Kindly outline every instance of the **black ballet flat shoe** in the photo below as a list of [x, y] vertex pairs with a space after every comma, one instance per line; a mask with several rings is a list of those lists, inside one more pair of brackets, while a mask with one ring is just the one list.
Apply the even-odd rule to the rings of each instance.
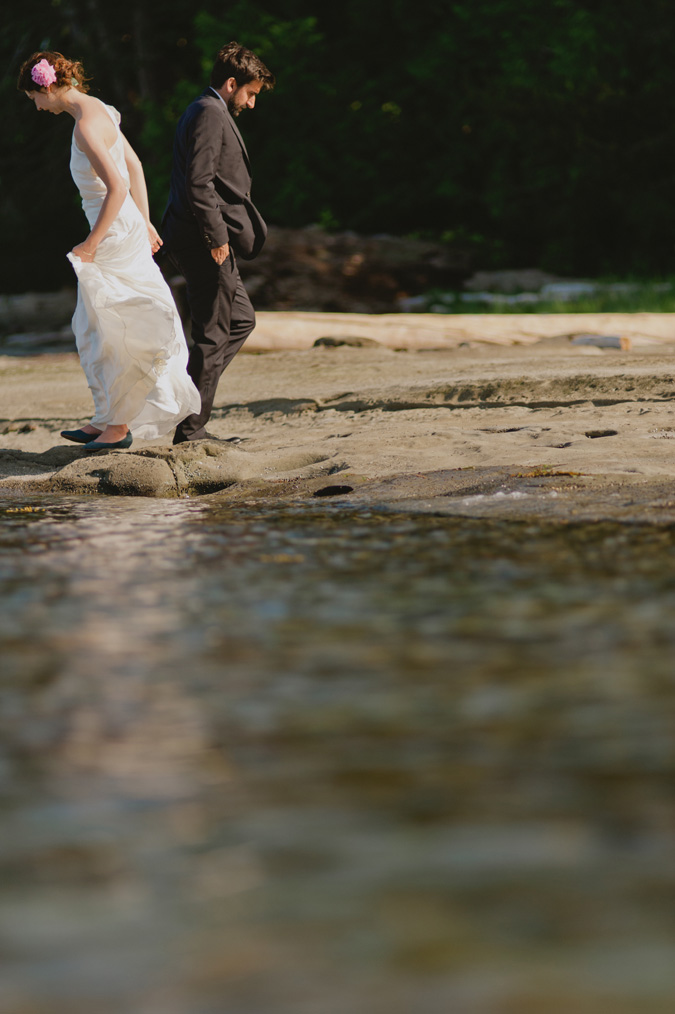
[[90, 451], [117, 449], [125, 449], [130, 447], [133, 441], [131, 432], [128, 432], [123, 439], [116, 442], [97, 442], [93, 440], [86, 444], [84, 449]]
[[101, 433], [88, 433], [81, 429], [70, 431], [61, 431], [60, 435], [66, 439], [77, 443], [86, 444], [95, 439]]

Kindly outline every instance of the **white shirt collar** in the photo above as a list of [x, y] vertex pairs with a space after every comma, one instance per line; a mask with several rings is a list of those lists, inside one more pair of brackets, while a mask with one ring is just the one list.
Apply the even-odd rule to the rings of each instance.
[[209, 86], [210, 89], [221, 101], [227, 108], [227, 104], [220, 93], [212, 86]]

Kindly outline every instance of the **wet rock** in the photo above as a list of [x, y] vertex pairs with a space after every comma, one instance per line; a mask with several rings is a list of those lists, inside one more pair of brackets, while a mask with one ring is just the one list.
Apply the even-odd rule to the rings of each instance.
[[71, 493], [100, 493], [110, 495], [165, 497], [176, 495], [176, 484], [173, 472], [167, 463], [158, 458], [149, 458], [118, 452], [98, 452], [64, 466], [48, 480], [49, 489]]
[[80, 447], [59, 445], [39, 454], [13, 449], [0, 449], [0, 486], [32, 492], [51, 492], [168, 498], [185, 495], [203, 495], [225, 490], [234, 484], [290, 472], [304, 476], [332, 474], [337, 466], [322, 464], [332, 455], [313, 447], [294, 449], [284, 453], [266, 451], [254, 453], [243, 451], [227, 440], [205, 439], [175, 446], [149, 447], [135, 451], [106, 451], [87, 453]]
[[173, 497], [187, 493], [196, 495], [218, 491], [226, 488], [247, 472], [242, 460], [232, 460], [233, 448], [206, 441], [199, 441], [176, 447], [149, 448], [138, 452], [100, 452], [72, 460], [43, 480], [42, 484], [51, 490], [72, 493], [94, 493], [108, 495], [159, 497]]
[[169, 450], [149, 450], [146, 455], [162, 454], [173, 472], [177, 491], [181, 494], [204, 494], [223, 490], [241, 478], [247, 476], [249, 470], [246, 452], [237, 451], [236, 447], [208, 440], [186, 442]]
[[313, 466], [320, 466], [319, 470], [325, 473], [322, 463], [330, 456], [323, 451], [299, 448], [285, 453], [274, 452], [254, 453], [243, 450], [228, 442], [206, 440], [186, 442], [170, 449], [153, 449], [143, 452], [144, 456], [159, 455], [163, 456], [173, 471], [178, 493], [197, 495], [221, 491], [237, 483], [290, 471], [304, 473]]

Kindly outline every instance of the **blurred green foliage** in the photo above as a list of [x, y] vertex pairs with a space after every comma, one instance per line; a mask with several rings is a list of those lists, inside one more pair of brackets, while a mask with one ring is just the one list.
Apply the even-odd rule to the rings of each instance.
[[567, 274], [623, 273], [643, 275], [672, 273], [675, 250], [675, 17], [671, 0], [470, 0], [346, 0], [329, 6], [303, 0], [236, 0], [230, 3], [135, 0], [36, 0], [28, 6], [12, 5], [4, 19], [0, 89], [4, 126], [0, 171], [0, 223], [4, 239], [1, 283], [4, 291], [56, 287], [71, 278], [64, 252], [84, 237], [85, 225], [68, 169], [71, 120], [37, 113], [14, 89], [19, 62], [37, 48], [50, 47], [82, 59], [93, 78], [92, 92], [121, 109], [125, 131], [144, 160], [154, 217], [160, 219], [167, 192], [173, 131], [183, 107], [205, 87], [216, 49], [233, 37], [258, 52], [278, 78], [278, 87], [239, 119], [255, 167], [255, 201], [270, 222], [291, 227], [318, 222], [323, 228], [431, 236], [473, 249], [479, 267], [534, 265]]

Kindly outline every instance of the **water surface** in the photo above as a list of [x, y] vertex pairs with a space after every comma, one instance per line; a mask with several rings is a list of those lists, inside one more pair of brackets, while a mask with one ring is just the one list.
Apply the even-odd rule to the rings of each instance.
[[8, 1014], [156, 1014], [401, 1014], [670, 1011], [675, 998], [673, 853], [675, 531], [667, 526], [503, 522], [343, 511], [329, 504], [227, 506], [216, 497], [178, 500], [21, 498], [0, 499], [0, 722], [1, 732], [0, 945], [3, 961], [0, 1008]]

